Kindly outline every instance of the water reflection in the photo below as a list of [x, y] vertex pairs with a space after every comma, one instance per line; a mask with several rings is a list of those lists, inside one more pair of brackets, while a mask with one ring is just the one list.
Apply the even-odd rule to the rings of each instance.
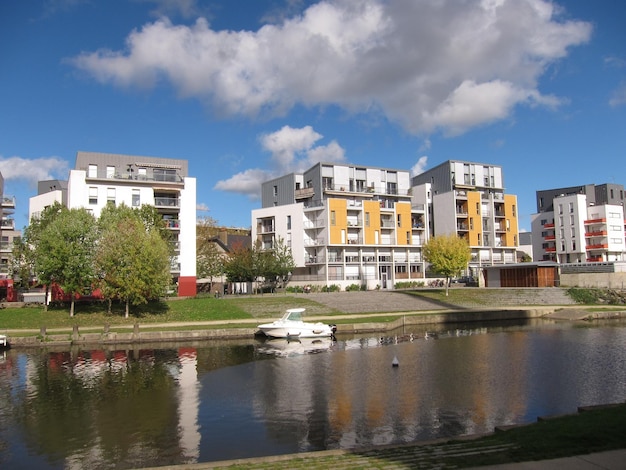
[[[41, 468], [129, 468], [198, 462], [303, 451], [397, 443], [492, 431], [494, 426], [534, 421], [537, 416], [573, 412], [577, 406], [624, 401], [626, 393], [626, 322], [582, 325], [536, 322], [475, 327], [454, 325], [431, 330], [398, 331], [384, 337], [367, 335], [308, 341], [246, 341], [90, 349], [19, 351], [4, 352], [0, 359], [0, 467]], [[399, 367], [390, 367], [394, 357], [399, 358]]]

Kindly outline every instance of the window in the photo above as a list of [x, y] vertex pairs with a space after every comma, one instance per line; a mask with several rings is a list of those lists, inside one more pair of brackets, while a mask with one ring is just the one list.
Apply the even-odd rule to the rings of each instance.
[[288, 215], [287, 218], [287, 230], [291, 230], [291, 215]]
[[368, 227], [370, 226], [370, 214], [369, 212], [365, 212], [365, 226]]
[[138, 168], [137, 171], [137, 179], [143, 181], [147, 180], [147, 172], [146, 168]]
[[137, 207], [140, 206], [140, 190], [138, 189], [133, 189], [132, 192], [132, 205], [133, 207]]
[[572, 213], [574, 212], [574, 206], [573, 202], [569, 202], [569, 212]]
[[96, 178], [97, 176], [98, 171], [97, 170], [97, 165], [93, 164], [90, 164], [88, 167], [88, 175], [86, 175], [90, 178]]
[[273, 196], [276, 197], [278, 196], [278, 187], [279, 186], [275, 185], [273, 187]]
[[97, 205], [98, 203], [98, 188], [96, 187], [89, 187], [89, 204], [92, 205]]
[[107, 166], [106, 169], [106, 178], [110, 179], [115, 177], [115, 167], [113, 166]]
[[559, 204], [558, 207], [558, 212], [559, 214], [563, 214], [563, 208], [562, 204]]
[[115, 205], [116, 197], [116, 192], [115, 188], [107, 188], [107, 204], [110, 204]]
[[398, 214], [397, 217], [397, 226], [400, 227], [401, 227], [401, 214]]
[[336, 212], [333, 210], [330, 215], [330, 222], [332, 226], [336, 225]]
[[514, 205], [516, 204], [512, 205], [512, 214], [515, 218], [516, 214], [516, 205]]
[[481, 212], [480, 211], [480, 204], [478, 201], [476, 204], [476, 212], [479, 216]]

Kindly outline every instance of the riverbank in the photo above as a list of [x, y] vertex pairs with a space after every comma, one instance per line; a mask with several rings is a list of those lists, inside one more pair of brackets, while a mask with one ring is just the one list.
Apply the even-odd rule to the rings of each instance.
[[[257, 327], [249, 325], [250, 320], [160, 323], [135, 323], [132, 327], [121, 325], [98, 328], [90, 327], [57, 328], [49, 329], [43, 327], [38, 330], [6, 330], [9, 346], [14, 347], [37, 348], [39, 347], [135, 344], [170, 342], [191, 342], [230, 339], [249, 339], [262, 335]], [[369, 333], [384, 334], [400, 330], [446, 324], [465, 324], [515, 320], [548, 319], [566, 321], [577, 321], [626, 318], [626, 312], [609, 310], [592, 312], [584, 309], [573, 307], [534, 307], [532, 308], [506, 308], [495, 310], [453, 310], [422, 312], [398, 312], [383, 314], [360, 314], [325, 316], [314, 317], [316, 321], [333, 322], [337, 327], [336, 335]]]

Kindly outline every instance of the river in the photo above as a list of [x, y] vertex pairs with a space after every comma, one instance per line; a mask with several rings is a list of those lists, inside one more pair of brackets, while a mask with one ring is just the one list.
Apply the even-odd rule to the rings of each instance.
[[[533, 422], [540, 416], [573, 413], [580, 406], [622, 402], [626, 399], [626, 322], [618, 320], [593, 323], [558, 322], [535, 320], [527, 322], [450, 325], [395, 332], [382, 338], [371, 336], [338, 336], [337, 341], [297, 342], [252, 340], [58, 349], [16, 349], [0, 352], [0, 468], [119, 469], [211, 461], [318, 450], [394, 444], [494, 431], [495, 426]], [[399, 367], [391, 367], [395, 357]]]

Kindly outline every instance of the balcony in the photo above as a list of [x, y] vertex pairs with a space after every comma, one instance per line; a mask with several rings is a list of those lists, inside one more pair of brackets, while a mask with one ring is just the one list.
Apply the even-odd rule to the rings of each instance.
[[173, 230], [179, 230], [180, 228], [180, 223], [179, 219], [164, 219], [166, 229], [167, 228]]
[[608, 244], [602, 243], [604, 244], [599, 244], [587, 245], [586, 248], [587, 251], [591, 251], [604, 250], [608, 249]]
[[584, 220], [584, 225], [600, 224], [604, 224], [606, 223], [606, 219], [604, 218], [601, 218], [597, 219]]
[[155, 197], [154, 200], [154, 204], [156, 208], [178, 208], [179, 206], [179, 201], [177, 197]]
[[0, 220], [0, 228], [3, 230], [14, 230], [15, 228], [15, 224], [13, 219], [8, 218]]
[[547, 229], [552, 228], [556, 227], [555, 226], [554, 222], [550, 223], [547, 223], [543, 225], [543, 228]]
[[296, 189], [295, 192], [295, 198], [296, 200], [301, 199], [307, 199], [312, 198], [315, 194], [314, 188], [310, 187], [305, 188], [301, 189]]
[[2, 198], [1, 202], [1, 206], [3, 210], [11, 210], [15, 209], [15, 198], [13, 197], [6, 196]]
[[599, 231], [589, 232], [585, 233], [585, 237], [587, 238], [594, 237], [598, 237], [605, 236], [609, 233], [605, 230], [603, 230]]

